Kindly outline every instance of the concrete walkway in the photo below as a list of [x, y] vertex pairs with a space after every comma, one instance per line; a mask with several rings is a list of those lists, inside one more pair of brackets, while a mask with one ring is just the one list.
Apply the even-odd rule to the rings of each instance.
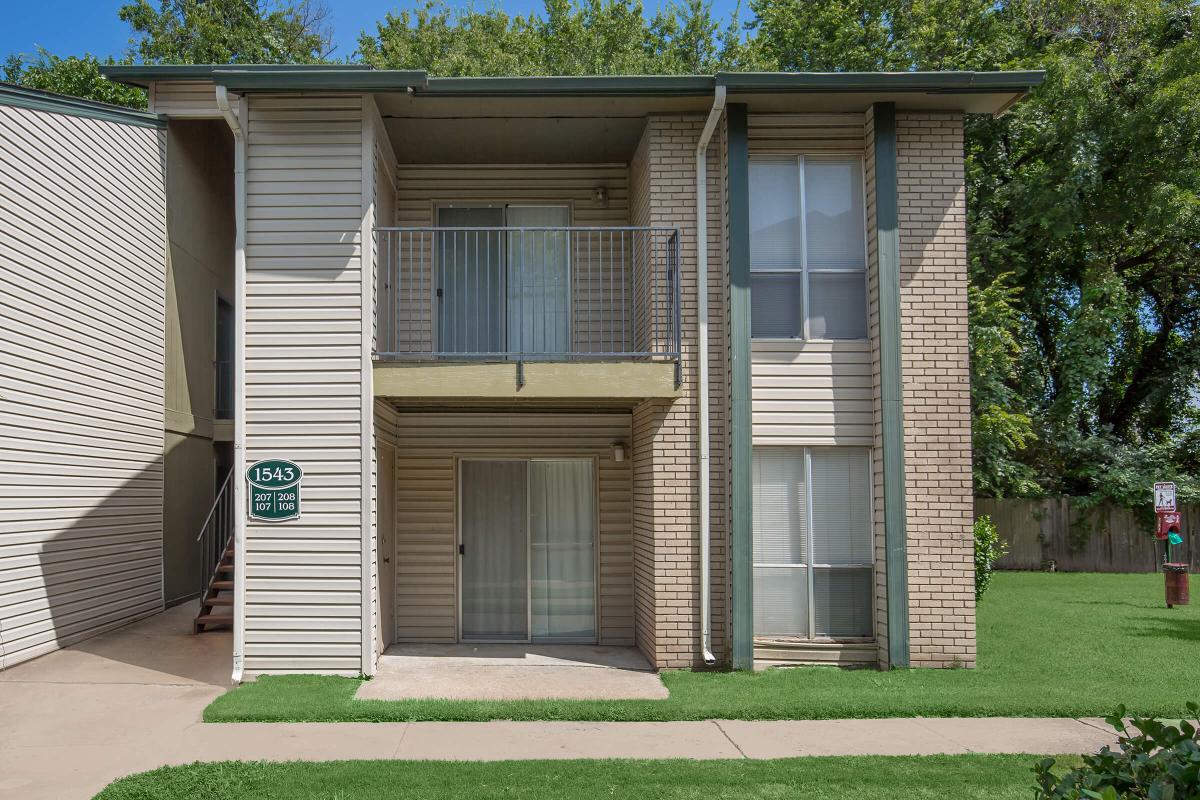
[[201, 709], [227, 688], [229, 640], [226, 634], [189, 635], [191, 608], [179, 608], [0, 673], [0, 797], [19, 797], [23, 800], [88, 798], [116, 777], [164, 765], [223, 759], [257, 760], [428, 759], [469, 760], [600, 758], [771, 758], [816, 755], [865, 754], [876, 755], [1028, 752], [1052, 754], [1094, 751], [1115, 738], [1102, 720], [1040, 719], [907, 719], [763, 722], [589, 723], [566, 722], [255, 724], [207, 725], [200, 722]]

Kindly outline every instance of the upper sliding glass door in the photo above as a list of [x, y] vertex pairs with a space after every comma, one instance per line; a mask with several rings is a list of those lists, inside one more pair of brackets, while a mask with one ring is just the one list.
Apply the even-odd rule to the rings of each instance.
[[436, 243], [438, 270], [438, 350], [443, 353], [512, 354], [527, 357], [571, 352], [571, 284], [569, 226], [570, 214], [567, 206], [507, 206], [497, 207], [449, 207], [437, 209], [437, 224]]
[[[506, 270], [502, 232], [498, 230], [477, 230], [481, 228], [501, 228], [504, 224], [504, 208], [447, 208], [437, 210], [438, 227], [447, 229], [436, 233], [438, 273], [438, 350], [447, 353], [497, 353], [505, 350]], [[457, 228], [477, 229], [473, 230], [453, 230]]]
[[595, 586], [596, 510], [594, 462], [587, 459], [523, 459], [495, 460], [463, 459], [460, 469], [461, 638], [465, 641], [592, 642], [596, 641]]

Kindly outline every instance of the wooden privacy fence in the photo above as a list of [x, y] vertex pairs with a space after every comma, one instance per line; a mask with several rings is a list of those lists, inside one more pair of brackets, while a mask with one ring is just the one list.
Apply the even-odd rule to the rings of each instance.
[[[1130, 510], [1119, 508], [1094, 509], [1086, 513], [1092, 531], [1085, 541], [1073, 527], [1084, 514], [1072, 509], [1068, 498], [1026, 499], [1001, 499], [975, 498], [975, 516], [991, 515], [1000, 535], [1009, 546], [1009, 553], [997, 565], [1000, 569], [1039, 570], [1046, 560], [1053, 560], [1060, 571], [1118, 572], [1156, 572], [1161, 559], [1162, 545], [1138, 521]], [[1184, 544], [1172, 547], [1172, 561], [1189, 563], [1193, 572], [1200, 571], [1200, 505], [1181, 506]], [[1073, 545], [1073, 538], [1082, 540]]]

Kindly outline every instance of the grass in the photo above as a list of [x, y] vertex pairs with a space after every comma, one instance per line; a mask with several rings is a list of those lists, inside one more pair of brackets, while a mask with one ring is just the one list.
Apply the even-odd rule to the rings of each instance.
[[763, 761], [564, 761], [454, 762], [354, 761], [310, 763], [222, 762], [163, 768], [120, 779], [101, 792], [95, 800], [257, 800], [261, 798], [287, 798], [291, 800], [367, 800], [402, 797], [424, 800], [569, 798], [688, 800], [704, 794], [723, 800], [854, 798], [858, 800], [1028, 800], [1034, 784], [1031, 768], [1039, 757], [1026, 755], [959, 755], [915, 757], [817, 757]]
[[203, 713], [207, 722], [262, 721], [577, 720], [813, 719], [930, 716], [1095, 716], [1111, 713], [1121, 702], [1133, 713], [1175, 718], [1185, 715], [1184, 703], [1200, 696], [1200, 606], [1164, 608], [1161, 575], [1000, 573], [978, 609], [979, 666], [975, 669], [870, 671], [817, 667], [742, 673], [672, 671], [662, 675], [671, 697], [657, 701], [360, 701], [353, 698], [360, 680], [325, 676], [269, 676], [236, 688], [215, 700]]

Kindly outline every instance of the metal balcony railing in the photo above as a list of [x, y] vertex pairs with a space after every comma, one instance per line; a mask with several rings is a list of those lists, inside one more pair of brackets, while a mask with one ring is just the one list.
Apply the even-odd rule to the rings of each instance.
[[439, 227], [376, 229], [379, 274], [377, 358], [388, 360], [676, 360], [680, 354], [679, 235], [677, 229], [640, 227]]

